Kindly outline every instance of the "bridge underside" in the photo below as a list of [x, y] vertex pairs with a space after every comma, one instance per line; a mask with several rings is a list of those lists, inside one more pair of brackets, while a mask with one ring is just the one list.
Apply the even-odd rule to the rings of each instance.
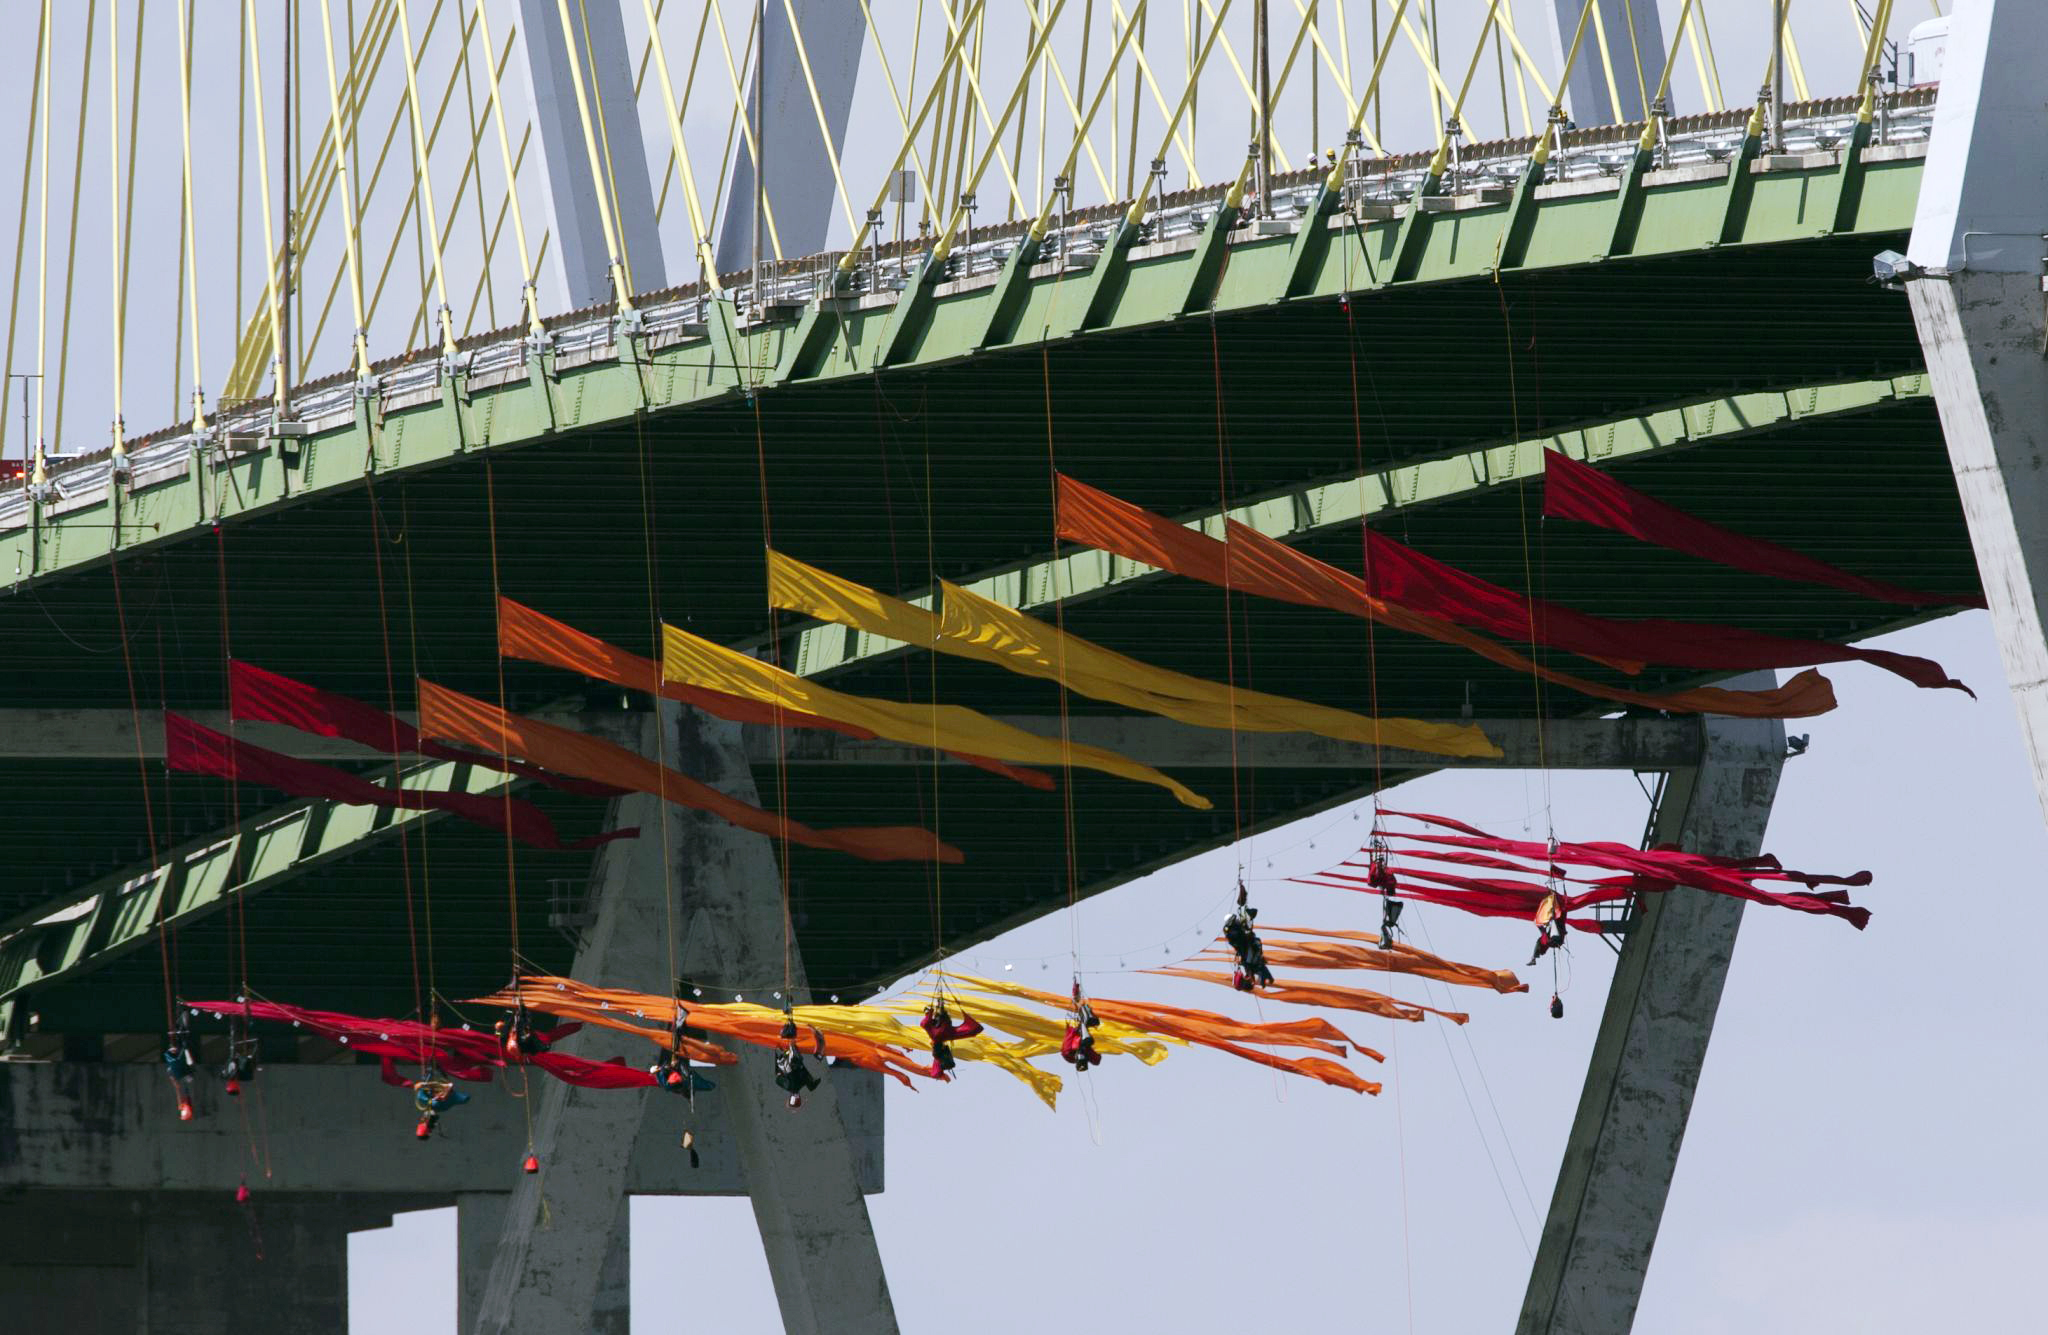
[[[224, 644], [237, 656], [357, 697], [409, 707], [414, 673], [480, 695], [530, 710], [582, 695], [585, 708], [618, 705], [616, 693], [493, 654], [492, 588], [644, 653], [659, 617], [734, 643], [765, 633], [761, 543], [882, 589], [909, 590], [1027, 562], [1050, 551], [1049, 464], [1160, 512], [1182, 514], [1338, 478], [1634, 417], [1655, 407], [1918, 373], [1922, 361], [1905, 301], [1868, 283], [1870, 254], [1905, 238], [1870, 234], [1721, 249], [1266, 306], [861, 377], [787, 386], [386, 476], [122, 557], [119, 600], [105, 565], [19, 585], [0, 611], [22, 705], [125, 709], [132, 687], [141, 710], [222, 708]], [[1966, 593], [1978, 580], [1932, 401], [1922, 394], [1880, 394], [1859, 410], [1738, 424], [1627, 455], [1618, 475], [1693, 511], [1881, 579]], [[503, 982], [508, 948], [507, 853], [499, 835], [443, 820], [405, 841], [385, 840], [177, 933], [179, 978], [228, 982], [231, 932], [257, 988], [339, 1009], [396, 1015], [414, 1007], [406, 896], [431, 905], [433, 962], [442, 993], [469, 996]], [[1240, 605], [1227, 664], [1223, 595], [1185, 580], [1134, 580], [1067, 603], [1067, 628], [1163, 666], [1346, 707], [1425, 717], [1597, 713], [1596, 707], [1456, 651], [1329, 614], [1265, 603]], [[1580, 526], [1540, 521], [1540, 488], [1492, 481], [1475, 453], [1469, 484], [1411, 497], [1364, 480], [1397, 537], [1480, 575], [1603, 615], [1713, 620], [1803, 636], [1858, 640], [1914, 620], [1902, 609], [1724, 570]], [[791, 766], [787, 805], [810, 824], [933, 822], [969, 859], [946, 877], [944, 937], [963, 943], [1065, 901], [1063, 801], [962, 767], [923, 766]], [[151, 822], [160, 848], [225, 827], [283, 798], [122, 760], [49, 758], [0, 765], [11, 852], [0, 922], [19, 921], [111, 870], [148, 867]], [[930, 871], [794, 852], [790, 891], [814, 987], [849, 992], [905, 971], [933, 948]], [[1083, 773], [1071, 776], [1081, 884], [1099, 889], [1232, 833], [1229, 782], [1213, 772], [1185, 776], [1219, 803], [1209, 814], [1183, 809], [1155, 790]], [[839, 666], [833, 686], [905, 700], [939, 698], [1006, 715], [1056, 714], [1056, 688], [977, 664], [880, 655]], [[162, 1016], [163, 964], [154, 947], [34, 995], [42, 1032], [147, 1032]], [[1277, 822], [1366, 792], [1370, 773], [1266, 764], [1249, 741], [1245, 826]], [[589, 857], [518, 849], [515, 858], [522, 948], [544, 967], [566, 967], [573, 950], [548, 924], [550, 882], [581, 883]], [[1357, 567], [1356, 528], [1308, 524], [1289, 540], [1336, 564]], [[601, 805], [530, 791], [568, 833], [588, 833]], [[1655, 688], [1689, 679], [1653, 669], [1638, 680]]]

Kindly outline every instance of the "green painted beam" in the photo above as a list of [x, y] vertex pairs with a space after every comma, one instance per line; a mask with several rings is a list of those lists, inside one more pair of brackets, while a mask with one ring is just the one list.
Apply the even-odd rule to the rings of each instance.
[[[423, 385], [388, 371], [385, 390], [303, 424], [305, 434], [255, 451], [224, 451], [217, 442], [137, 442], [138, 468], [116, 506], [100, 486], [0, 519], [0, 571], [10, 571], [16, 587], [102, 564], [119, 553], [184, 540], [213, 522], [232, 523], [363, 484], [367, 475], [431, 469], [473, 452], [518, 447], [792, 383], [873, 375], [877, 368], [929, 366], [1028, 345], [1074, 321], [1076, 293], [1060, 291], [1063, 274], [1018, 265], [941, 284], [927, 271], [893, 305], [859, 306], [836, 297], [834, 318], [736, 326], [728, 303], [712, 301], [706, 325], [605, 333], [574, 347], [564, 338], [520, 364]], [[1136, 249], [1091, 286], [1078, 339], [1147, 326], [1209, 308], [1224, 312], [1380, 289], [1489, 280], [1516, 250], [1521, 270], [1558, 270], [1602, 262], [1614, 238], [1617, 186], [1599, 181], [1535, 185], [1508, 202], [1460, 196], [1445, 211], [1363, 223], [1337, 214], [1302, 224], [1356, 232], [1354, 245], [1308, 246], [1296, 235], [1263, 235], [1222, 211], [1203, 233]], [[1643, 175], [1630, 250], [1637, 259], [1724, 247], [1782, 245], [1832, 232], [1896, 233], [1911, 227], [1925, 145], [1876, 146], [1858, 154], [1854, 189], [1841, 188], [1843, 152], [1807, 154], [1798, 170], [1753, 171], [1743, 160]], [[1353, 253], [1388, 253], [1399, 235], [1409, 239], [1403, 264], [1359, 268]], [[1816, 215], [1815, 199], [1831, 187], [1825, 218]], [[1499, 245], [1512, 222], [1514, 247]]]
[[[1682, 449], [1817, 420], [1851, 415], [1899, 401], [1928, 399], [1932, 392], [1925, 374], [1911, 373], [1888, 378], [1719, 397], [1539, 437], [1496, 443], [1446, 456], [1317, 482], [1232, 506], [1227, 516], [1283, 542], [1300, 542], [1324, 530], [1394, 511], [1436, 504], [1540, 475], [1544, 450], [1555, 449], [1581, 460], [1607, 462]], [[1161, 575], [1155, 568], [1093, 549], [1045, 557], [957, 583], [983, 596], [1025, 610], [1095, 597]], [[791, 651], [782, 659], [806, 675], [821, 675], [903, 650], [903, 643], [834, 625], [814, 625], [791, 633]], [[1216, 537], [1223, 533], [1223, 513], [1207, 511], [1182, 519], [1189, 526]], [[932, 606], [931, 589], [907, 595], [918, 606]]]
[[[0, 1042], [17, 1035], [21, 994], [93, 971], [155, 940], [160, 921], [174, 930], [220, 911], [236, 900], [268, 890], [440, 816], [441, 812], [385, 809], [318, 801], [282, 805], [172, 849], [152, 870], [115, 872], [0, 938]], [[502, 773], [456, 762], [430, 761], [409, 767], [399, 778], [404, 788], [490, 794], [519, 781]]]

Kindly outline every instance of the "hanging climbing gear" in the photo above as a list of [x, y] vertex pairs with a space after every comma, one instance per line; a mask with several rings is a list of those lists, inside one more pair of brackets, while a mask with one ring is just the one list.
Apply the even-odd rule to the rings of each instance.
[[1367, 885], [1380, 893], [1382, 919], [1378, 947], [1383, 950], [1392, 950], [1400, 934], [1398, 923], [1405, 904], [1396, 897], [1399, 889], [1397, 879], [1389, 864], [1389, 851], [1376, 814], [1369, 849]]
[[1241, 880], [1237, 890], [1236, 911], [1227, 918], [1223, 926], [1223, 937], [1237, 957], [1232, 982], [1236, 990], [1250, 992], [1255, 986], [1273, 986], [1274, 976], [1266, 962], [1262, 943], [1254, 930], [1257, 910], [1248, 905], [1248, 893]]

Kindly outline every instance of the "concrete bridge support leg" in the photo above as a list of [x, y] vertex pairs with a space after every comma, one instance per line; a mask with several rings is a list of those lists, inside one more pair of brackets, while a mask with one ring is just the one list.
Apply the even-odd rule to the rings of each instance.
[[[741, 1048], [739, 1066], [723, 1068], [718, 1091], [727, 1108], [786, 1331], [799, 1335], [893, 1335], [898, 1327], [834, 1086], [840, 1076], [820, 1069], [823, 1084], [793, 1113], [773, 1079], [773, 1055], [759, 1048]], [[786, 933], [776, 856], [769, 842], [705, 815], [676, 809], [673, 824], [683, 856], [677, 862], [678, 901], [685, 907], [683, 974], [698, 984], [741, 991], [748, 999], [773, 1005], [773, 992], [788, 988], [800, 1005], [810, 999], [800, 954]], [[759, 801], [739, 727], [691, 711], [681, 716], [675, 755], [680, 768], [745, 801]]]
[[[788, 976], [802, 998], [803, 970], [792, 949], [786, 976], [779, 872], [769, 841], [706, 817], [635, 795], [615, 804], [614, 824], [640, 826], [642, 837], [605, 846], [592, 884], [598, 920], [586, 931], [574, 971], [580, 979], [665, 994], [671, 989], [667, 883], [683, 917], [674, 934], [682, 975], [710, 988], [732, 989], [769, 1004]], [[611, 1291], [624, 1289], [627, 1168], [651, 1099], [536, 1082], [535, 1144], [543, 1172], [519, 1180], [505, 1202], [504, 1222], [471, 1328], [480, 1335], [506, 1332], [625, 1331], [626, 1303], [608, 1296], [606, 1271], [618, 1276]], [[831, 1077], [792, 1115], [773, 1079], [772, 1054], [742, 1047], [740, 1065], [722, 1069], [713, 1098], [722, 1100], [761, 1231], [786, 1329], [795, 1332], [895, 1332], [893, 1311]], [[662, 758], [745, 801], [759, 801], [739, 729], [664, 705], [661, 725], [671, 730]], [[618, 1038], [587, 1030], [565, 1042], [565, 1049], [600, 1058], [619, 1050]], [[492, 1206], [475, 1200], [468, 1207], [481, 1228]], [[636, 740], [655, 755], [652, 719]]]
[[1907, 288], [2040, 801], [2048, 818], [2048, 446], [2048, 309], [2048, 152], [2040, 133], [2039, 73], [2048, 55], [2048, 9], [2031, 0], [1964, 0], [1955, 10], [1908, 259], [1923, 272]]
[[[1631, 1328], [1706, 1052], [1744, 906], [1742, 901], [1683, 888], [1642, 899], [1634, 915], [1610, 990], [1518, 1324], [1519, 1335], [1621, 1335]], [[1726, 856], [1752, 856], [1760, 851], [1786, 748], [1781, 722], [1706, 718], [1703, 757], [1697, 768], [1671, 772], [1652, 836], [1655, 843], [1674, 842], [1686, 850]], [[1773, 674], [1761, 673], [1729, 684], [1768, 689]]]
[[[651, 1099], [631, 1093], [578, 1089], [536, 1074], [529, 1079], [536, 1105], [532, 1134], [541, 1172], [521, 1177], [514, 1162], [504, 1166], [509, 1180], [517, 1179], [505, 1203], [497, 1248], [475, 1307], [473, 1330], [479, 1335], [597, 1330], [622, 1335], [627, 1330], [628, 1170]], [[671, 990], [661, 811], [653, 797], [633, 795], [614, 801], [609, 826], [639, 826], [643, 836], [606, 845], [599, 851], [590, 889], [597, 918], [584, 932], [573, 969], [574, 977], [593, 983], [665, 994]], [[603, 1030], [586, 1030], [565, 1040], [561, 1050], [599, 1059], [618, 1054], [630, 1044]], [[620, 718], [634, 734], [618, 740], [652, 747], [652, 721]], [[492, 1207], [474, 1200], [468, 1206], [475, 1234]]]

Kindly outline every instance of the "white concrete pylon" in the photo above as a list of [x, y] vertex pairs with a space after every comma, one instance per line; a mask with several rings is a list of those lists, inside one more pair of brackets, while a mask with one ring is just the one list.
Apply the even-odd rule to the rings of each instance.
[[1927, 160], [1908, 257], [1907, 291], [2043, 811], [2048, 816], [2048, 459], [2048, 327], [2048, 143], [2041, 135], [2040, 82], [2048, 51], [2048, 9], [2034, 0], [1961, 0], [1953, 13]]

